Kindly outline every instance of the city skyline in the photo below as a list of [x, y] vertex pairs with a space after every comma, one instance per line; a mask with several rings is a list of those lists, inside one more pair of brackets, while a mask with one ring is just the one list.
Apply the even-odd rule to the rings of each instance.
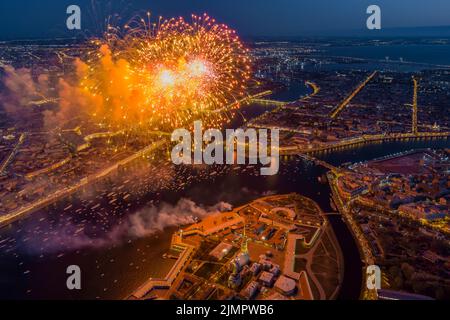
[[[450, 300], [450, 27], [429, 27], [433, 24], [447, 24], [448, 0], [381, 2], [381, 29], [378, 8], [372, 6], [372, 20], [366, 12], [372, 1], [340, 1], [234, 1], [178, 0], [167, 3], [160, 1], [96, 1], [80, 0], [82, 29], [72, 33], [67, 30], [80, 28], [80, 8], [71, 6], [72, 20], [65, 11], [73, 3], [65, 0], [56, 3], [23, 1], [0, 3], [0, 37], [34, 38], [0, 43], [0, 300], [174, 300], [179, 314], [213, 314], [206, 300], [240, 300], [238, 304], [222, 302], [228, 314], [248, 315], [251, 299], [263, 308], [277, 300], [298, 300]], [[202, 300], [205, 306], [194, 310], [186, 300]], [[270, 309], [279, 318], [280, 310]]]

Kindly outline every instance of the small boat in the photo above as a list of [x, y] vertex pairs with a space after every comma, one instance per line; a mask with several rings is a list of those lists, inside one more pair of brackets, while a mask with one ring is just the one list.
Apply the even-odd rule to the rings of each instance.
[[164, 259], [170, 259], [177, 260], [178, 258], [177, 256], [170, 254], [164, 253], [163, 256]]

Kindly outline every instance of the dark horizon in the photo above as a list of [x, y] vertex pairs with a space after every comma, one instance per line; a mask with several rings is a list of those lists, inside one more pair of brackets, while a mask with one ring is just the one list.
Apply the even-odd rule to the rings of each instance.
[[[366, 30], [349, 30], [345, 33], [337, 34], [330, 33], [326, 34], [310, 34], [286, 36], [262, 35], [243, 35], [242, 38], [248, 41], [294, 41], [306, 39], [374, 39], [372, 40], [381, 39], [408, 38], [450, 39], [450, 25], [448, 26], [434, 26], [420, 27], [398, 28], [389, 28], [379, 31], [369, 32]], [[85, 35], [81, 32], [79, 32], [75, 35], [67, 35], [52, 37], [29, 37], [25, 36], [7, 39], [0, 39], [0, 42], [40, 41], [51, 41], [72, 40], [76, 41], [85, 39]]]
[[[155, 16], [161, 15], [165, 17], [183, 16], [187, 18], [193, 13], [198, 14], [207, 13], [219, 22], [224, 23], [237, 30], [238, 34], [246, 38], [265, 37], [306, 37], [337, 36], [341, 37], [359, 35], [380, 36], [385, 31], [370, 31], [365, 29], [367, 16], [366, 10], [369, 5], [376, 4], [380, 6], [382, 11], [382, 28], [386, 31], [395, 29], [428, 28], [450, 28], [450, 16], [445, 12], [450, 12], [450, 2], [443, 0], [430, 0], [425, 4], [420, 0], [400, 0], [395, 2], [384, 0], [373, 1], [365, 0], [347, 0], [338, 2], [329, 0], [318, 0], [313, 3], [300, 0], [270, 0], [266, 1], [248, 0], [209, 1], [205, 0], [155, 0], [150, 3], [144, 0], [124, 1], [94, 1], [97, 5], [92, 5], [91, 0], [80, 0], [76, 1], [62, 0], [57, 2], [46, 0], [38, 1], [26, 0], [0, 1], [0, 40], [32, 39], [70, 38], [81, 33], [67, 30], [65, 23], [67, 18], [66, 9], [71, 4], [78, 4], [82, 11], [82, 33], [96, 34], [101, 30], [104, 19], [110, 15], [118, 13], [123, 17], [119, 25], [136, 13], [150, 11]], [[450, 30], [446, 30], [442, 35], [437, 32], [436, 36], [450, 36]]]

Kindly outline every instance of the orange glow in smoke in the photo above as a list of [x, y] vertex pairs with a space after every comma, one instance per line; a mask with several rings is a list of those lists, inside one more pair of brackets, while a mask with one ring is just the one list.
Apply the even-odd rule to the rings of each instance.
[[[194, 120], [201, 119], [212, 125], [219, 125], [227, 118], [226, 111], [232, 111], [230, 106], [244, 97], [251, 73], [249, 54], [235, 33], [225, 25], [218, 24], [206, 14], [202, 16], [192, 16], [192, 22], [188, 23], [182, 18], [166, 20], [160, 19], [156, 24], [140, 19], [130, 23], [123, 29], [110, 27], [104, 38], [93, 41], [94, 49], [90, 51], [85, 61], [78, 60], [76, 64], [79, 82], [78, 86], [85, 96], [90, 114], [100, 122], [115, 128], [129, 128], [140, 124], [141, 128], [177, 128], [186, 124], [190, 125]], [[225, 114], [215, 111], [225, 109]]]

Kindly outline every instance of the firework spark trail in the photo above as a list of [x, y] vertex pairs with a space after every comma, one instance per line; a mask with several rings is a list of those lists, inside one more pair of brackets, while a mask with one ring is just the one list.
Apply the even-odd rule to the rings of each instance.
[[122, 28], [110, 26], [103, 38], [92, 40], [95, 49], [88, 52], [88, 57], [84, 62], [77, 58], [76, 65], [78, 80], [76, 91], [84, 96], [85, 104], [91, 108], [87, 112], [99, 122], [115, 129], [131, 128], [140, 130], [177, 128], [186, 125], [190, 126], [194, 120], [201, 119], [209, 126], [218, 126], [224, 122], [227, 116], [213, 111], [232, 104], [245, 96], [247, 83], [250, 79], [251, 71], [248, 51], [233, 30], [222, 24], [218, 24], [206, 14], [199, 16], [193, 15], [190, 23], [180, 17], [164, 20], [160, 17], [156, 23], [152, 23], [148, 13], [147, 19], [135, 17]]

